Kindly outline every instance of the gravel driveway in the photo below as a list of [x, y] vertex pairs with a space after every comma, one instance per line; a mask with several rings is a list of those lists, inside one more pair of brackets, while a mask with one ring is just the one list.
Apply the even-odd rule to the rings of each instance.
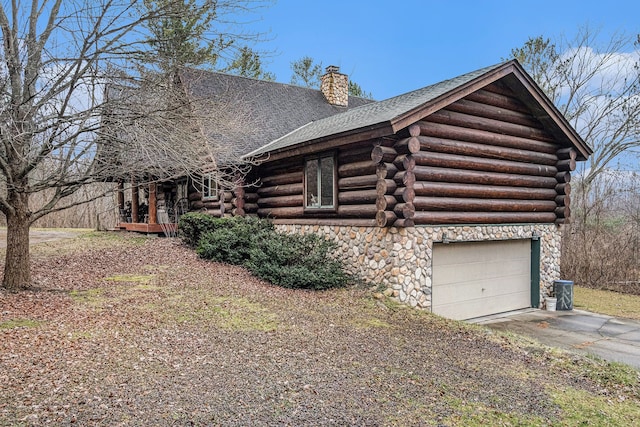
[[[45, 242], [54, 241], [62, 239], [74, 238], [86, 230], [71, 231], [69, 230], [57, 230], [35, 229], [30, 230], [30, 244], [32, 245]], [[6, 227], [0, 228], [0, 249], [6, 248], [6, 237], [7, 231]]]

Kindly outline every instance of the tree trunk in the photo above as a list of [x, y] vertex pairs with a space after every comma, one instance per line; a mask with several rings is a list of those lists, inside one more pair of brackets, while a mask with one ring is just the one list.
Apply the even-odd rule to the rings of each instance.
[[12, 290], [24, 289], [31, 285], [30, 266], [29, 239], [29, 229], [30, 225], [28, 213], [28, 200], [26, 195], [20, 194], [12, 197], [10, 194], [8, 198], [10, 205], [14, 207], [14, 212], [6, 214], [7, 226], [7, 243], [3, 283], [4, 288]]

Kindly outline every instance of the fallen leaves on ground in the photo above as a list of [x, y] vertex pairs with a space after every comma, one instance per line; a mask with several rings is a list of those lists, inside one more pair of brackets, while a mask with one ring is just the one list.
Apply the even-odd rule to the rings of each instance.
[[[241, 268], [203, 261], [176, 240], [162, 239], [105, 238], [95, 237], [101, 244], [35, 257], [32, 270], [37, 289], [18, 293], [0, 292], [0, 425], [464, 425], [470, 421], [506, 424], [551, 422], [562, 415], [558, 405], [548, 392], [545, 365], [553, 363], [545, 350], [523, 348], [484, 329], [450, 321], [372, 297], [370, 291], [358, 288], [318, 292], [282, 289], [256, 279]], [[559, 387], [577, 387], [588, 392], [598, 389], [593, 380], [567, 371], [555, 379]]]

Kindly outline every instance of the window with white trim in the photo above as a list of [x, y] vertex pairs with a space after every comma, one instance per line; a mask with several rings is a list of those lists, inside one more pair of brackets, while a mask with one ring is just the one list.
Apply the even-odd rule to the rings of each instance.
[[334, 156], [331, 154], [323, 156], [307, 159], [305, 163], [305, 208], [312, 209], [324, 209], [335, 208], [335, 179]]
[[217, 182], [214, 174], [205, 174], [202, 178], [202, 195], [203, 200], [218, 200], [218, 191]]

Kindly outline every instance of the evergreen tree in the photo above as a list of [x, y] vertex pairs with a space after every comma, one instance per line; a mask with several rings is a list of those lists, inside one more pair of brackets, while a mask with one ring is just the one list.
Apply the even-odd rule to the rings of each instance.
[[315, 64], [313, 58], [305, 56], [300, 59], [291, 63], [291, 68], [293, 73], [291, 77], [291, 84], [303, 86], [316, 89], [320, 88], [320, 85], [322, 73], [322, 63]]
[[275, 81], [276, 77], [272, 72], [264, 71], [261, 58], [259, 54], [248, 47], [242, 47], [235, 58], [227, 68], [225, 68], [225, 71], [240, 76], [270, 81]]

